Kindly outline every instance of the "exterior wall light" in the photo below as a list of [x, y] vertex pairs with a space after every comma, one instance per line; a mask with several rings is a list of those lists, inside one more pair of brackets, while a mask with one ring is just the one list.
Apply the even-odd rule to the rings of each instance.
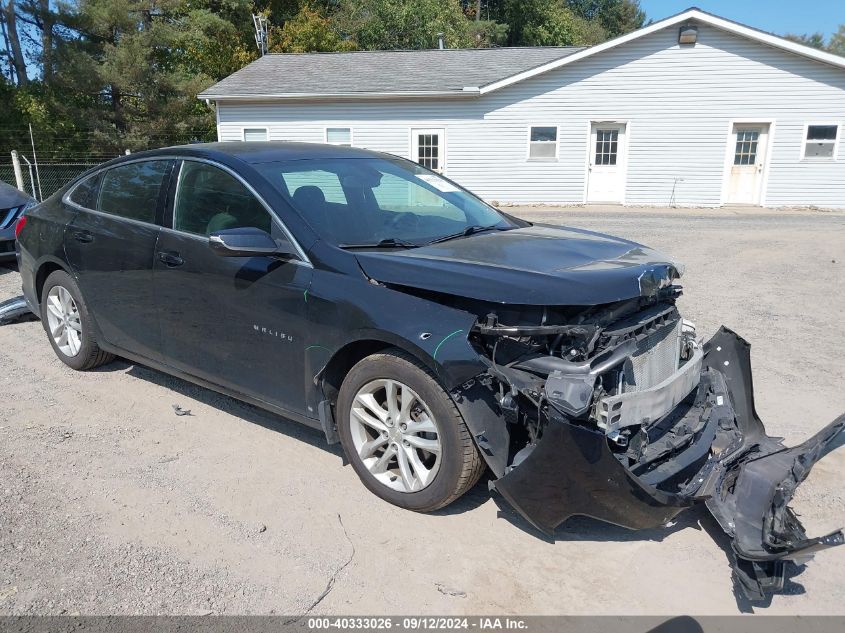
[[680, 28], [678, 42], [681, 45], [695, 45], [697, 40], [698, 26], [685, 25]]

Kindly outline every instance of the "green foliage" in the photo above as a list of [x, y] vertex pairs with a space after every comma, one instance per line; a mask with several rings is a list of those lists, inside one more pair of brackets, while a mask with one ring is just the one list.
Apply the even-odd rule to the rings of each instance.
[[783, 37], [789, 40], [835, 54], [845, 57], [845, 23], [839, 26], [837, 32], [832, 35], [828, 41], [826, 41], [823, 33], [819, 32], [808, 34], [788, 34]]
[[839, 25], [839, 27], [837, 32], [830, 37], [827, 49], [830, 52], [838, 55], [845, 56], [845, 24]]
[[826, 49], [826, 44], [824, 34], [820, 32], [809, 34], [788, 34], [784, 36], [787, 39], [797, 43], [823, 50]]
[[270, 43], [269, 52], [290, 53], [345, 51], [357, 49], [354, 43], [341, 37], [335, 28], [333, 22], [318, 8], [305, 3], [294, 17], [286, 21], [281, 28], [275, 27], [271, 29], [269, 35]]
[[359, 48], [369, 50], [410, 49], [429, 49], [438, 47], [438, 33], [443, 33], [445, 45], [451, 48], [473, 47], [476, 42], [468, 21], [456, 0], [417, 0], [413, 2], [402, 0], [340, 0], [338, 10], [334, 17], [341, 31], [349, 35]]
[[640, 28], [645, 24], [646, 14], [641, 8], [638, 0], [566, 0], [565, 4], [578, 16], [590, 22], [597, 22], [609, 38], [616, 37]]
[[565, 0], [505, 0], [504, 13], [509, 26], [508, 44], [512, 46], [579, 46], [596, 44], [606, 39], [606, 34], [602, 26], [596, 21], [592, 21], [578, 15], [570, 8]]

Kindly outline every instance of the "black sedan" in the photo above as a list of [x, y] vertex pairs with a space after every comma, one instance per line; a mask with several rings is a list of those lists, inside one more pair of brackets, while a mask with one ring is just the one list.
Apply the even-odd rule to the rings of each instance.
[[679, 267], [665, 256], [630, 241], [582, 230], [531, 224], [494, 209], [444, 177], [400, 158], [357, 149], [289, 143], [233, 143], [169, 148], [121, 158], [90, 171], [26, 214], [19, 224], [19, 261], [26, 301], [40, 316], [57, 357], [74, 369], [92, 369], [120, 355], [321, 429], [329, 442], [340, 441], [352, 467], [371, 492], [400, 507], [426, 512], [442, 508], [462, 495], [489, 470], [492, 487], [536, 527], [548, 533], [572, 515], [587, 515], [634, 529], [663, 525], [686, 507], [703, 501], [733, 541], [736, 580], [751, 597], [781, 585], [783, 559], [805, 559], [812, 552], [844, 542], [842, 532], [809, 539], [788, 504], [795, 488], [845, 425], [844, 415], [802, 445], [789, 449], [765, 433], [753, 405], [748, 343], [724, 328], [704, 344], [677, 309]]

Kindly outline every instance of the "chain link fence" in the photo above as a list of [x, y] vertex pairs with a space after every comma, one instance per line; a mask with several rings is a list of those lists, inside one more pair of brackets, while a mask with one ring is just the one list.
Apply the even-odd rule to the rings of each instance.
[[[21, 171], [23, 179], [24, 190], [38, 200], [45, 200], [69, 182], [88, 170], [104, 162], [108, 158], [63, 161], [39, 162], [36, 167], [34, 162], [21, 155]], [[10, 161], [0, 163], [0, 180], [13, 186], [17, 186], [13, 165]]]

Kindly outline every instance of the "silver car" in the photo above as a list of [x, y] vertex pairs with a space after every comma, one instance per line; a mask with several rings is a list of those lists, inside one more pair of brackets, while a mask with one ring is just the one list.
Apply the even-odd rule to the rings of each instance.
[[15, 223], [27, 208], [36, 204], [36, 200], [27, 194], [4, 182], [0, 182], [0, 262], [15, 260]]

